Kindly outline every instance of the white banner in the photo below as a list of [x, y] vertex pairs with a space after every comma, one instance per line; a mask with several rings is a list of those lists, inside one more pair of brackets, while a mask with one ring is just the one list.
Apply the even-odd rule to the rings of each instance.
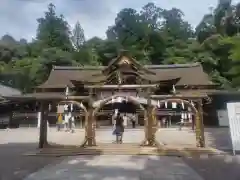
[[229, 127], [229, 126], [228, 111], [224, 109], [219, 109], [221, 110], [217, 110], [217, 114], [218, 118], [219, 126], [222, 126]]
[[240, 151], [240, 102], [235, 102], [237, 103], [227, 103], [228, 116], [229, 122], [230, 131], [232, 144], [233, 149], [233, 153], [235, 156], [236, 152], [236, 151]]

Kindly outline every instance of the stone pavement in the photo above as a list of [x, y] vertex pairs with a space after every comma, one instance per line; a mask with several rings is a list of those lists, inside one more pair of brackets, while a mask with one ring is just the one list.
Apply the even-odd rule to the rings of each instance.
[[56, 165], [50, 165], [45, 167], [37, 172], [31, 174], [23, 180], [67, 180], [65, 179], [74, 180], [161, 180], [203, 180], [196, 172], [183, 162], [180, 158], [172, 157], [143, 156], [117, 155], [119, 156], [103, 155], [98, 156], [85, 156], [71, 157], [62, 161], [62, 162]]

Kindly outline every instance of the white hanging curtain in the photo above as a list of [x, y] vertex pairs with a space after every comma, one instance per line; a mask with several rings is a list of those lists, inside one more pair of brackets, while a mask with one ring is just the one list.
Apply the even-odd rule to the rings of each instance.
[[122, 98], [120, 97], [118, 97], [117, 100], [117, 102], [121, 103], [122, 102]]
[[64, 110], [67, 111], [68, 109], [68, 105], [66, 103], [64, 106]]
[[183, 100], [181, 103], [182, 107], [183, 110], [185, 108]]
[[172, 102], [172, 108], [175, 109], [177, 108], [177, 103], [176, 102]]
[[157, 107], [160, 108], [160, 101], [158, 99], [157, 103]]
[[184, 113], [184, 119], [187, 119], [187, 113]]
[[165, 101], [165, 108], [167, 108], [167, 101]]
[[67, 85], [66, 88], [65, 95], [68, 96], [69, 94], [69, 87]]
[[188, 113], [188, 116], [189, 122], [192, 122], [192, 113]]
[[81, 109], [82, 108], [84, 108], [84, 106], [82, 102], [80, 104]]
[[181, 115], [181, 119], [184, 119], [184, 113], [182, 111]]

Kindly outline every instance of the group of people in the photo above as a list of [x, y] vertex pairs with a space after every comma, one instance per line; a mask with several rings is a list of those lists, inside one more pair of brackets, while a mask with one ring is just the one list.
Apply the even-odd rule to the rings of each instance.
[[74, 133], [75, 127], [75, 119], [73, 115], [71, 115], [73, 114], [69, 112], [67, 113], [62, 114], [60, 113], [58, 114], [57, 123], [57, 131], [60, 131], [64, 125], [64, 128], [66, 132], [70, 132]]

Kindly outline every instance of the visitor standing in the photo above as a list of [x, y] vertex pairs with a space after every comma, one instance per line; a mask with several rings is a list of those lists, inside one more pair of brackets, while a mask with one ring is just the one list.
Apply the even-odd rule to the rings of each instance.
[[57, 131], [60, 131], [61, 129], [61, 128], [63, 121], [63, 117], [61, 113], [59, 113], [57, 119]]
[[72, 114], [71, 119], [71, 132], [74, 133], [75, 131], [75, 118]]
[[125, 114], [127, 113], [125, 113], [122, 118], [123, 118], [123, 123], [124, 127], [126, 127], [128, 123], [128, 116]]
[[133, 115], [131, 116], [132, 128], [135, 128], [136, 126], [136, 117]]
[[64, 119], [65, 131], [67, 132], [69, 129], [70, 113], [65, 113]]
[[116, 135], [116, 143], [122, 143], [123, 134], [124, 130], [123, 119], [120, 115], [120, 113], [118, 113], [116, 117], [116, 122], [114, 132], [115, 130], [114, 134]]

